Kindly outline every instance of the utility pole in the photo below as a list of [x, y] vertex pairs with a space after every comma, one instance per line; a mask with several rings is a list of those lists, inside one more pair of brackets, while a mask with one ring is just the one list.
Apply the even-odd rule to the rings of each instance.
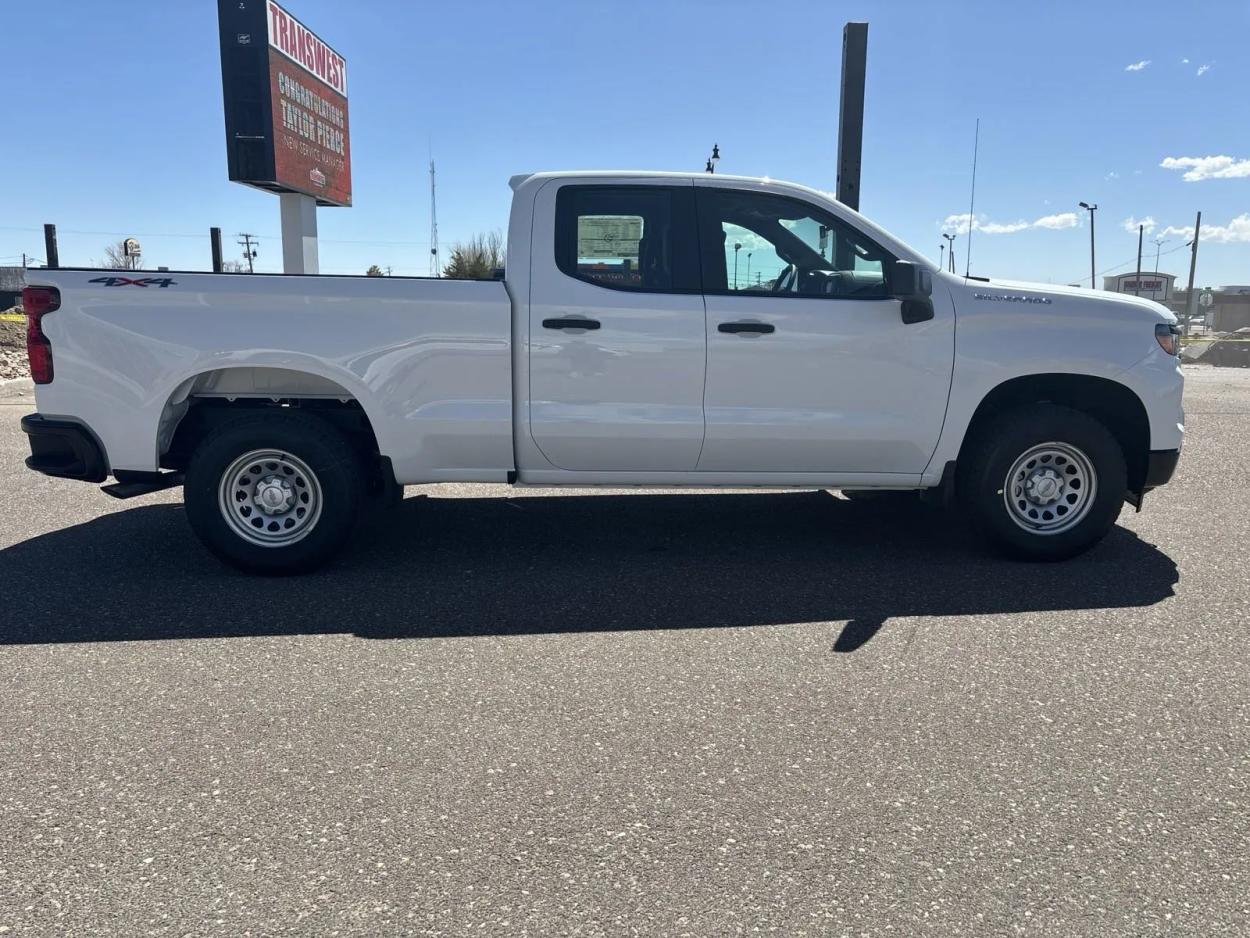
[[1091, 289], [1096, 289], [1095, 256], [1095, 227], [1094, 214], [1098, 207], [1096, 203], [1079, 202], [1079, 207], [1087, 210], [1089, 214], [1090, 226], [1091, 280]]
[[1191, 262], [1189, 272], [1186, 305], [1186, 314], [1184, 326], [1184, 335], [1188, 338], [1190, 331], [1190, 320], [1192, 316], [1194, 307], [1194, 282], [1201, 223], [1201, 211], [1197, 212], [1194, 235], [1191, 245]]
[[1135, 286], [1135, 295], [1140, 296], [1141, 290], [1142, 262], [1142, 250], [1144, 234], [1144, 224], [1139, 224], [1139, 240], [1137, 256], [1136, 281]]
[[[254, 273], [253, 262], [257, 255], [254, 244], [255, 236], [249, 233], [241, 233], [237, 236], [241, 239], [235, 243], [244, 248], [243, 255], [247, 262], [248, 266], [248, 273]], [[259, 241], [255, 241], [257, 245]]]

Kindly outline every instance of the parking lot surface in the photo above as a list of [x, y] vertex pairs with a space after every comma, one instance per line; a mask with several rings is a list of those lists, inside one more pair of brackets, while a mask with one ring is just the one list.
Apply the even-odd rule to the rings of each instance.
[[366, 530], [341, 562], [317, 575], [272, 581], [225, 570], [190, 535], [177, 491], [116, 503], [90, 485], [46, 479], [23, 469], [22, 406], [0, 406], [0, 931], [11, 934], [866, 935], [1244, 935], [1250, 932], [1250, 371], [1189, 369], [1186, 448], [1176, 478], [1086, 557], [1058, 565], [1024, 565], [990, 557], [941, 510], [808, 493], [566, 492], [472, 485], [413, 488], [395, 516]]

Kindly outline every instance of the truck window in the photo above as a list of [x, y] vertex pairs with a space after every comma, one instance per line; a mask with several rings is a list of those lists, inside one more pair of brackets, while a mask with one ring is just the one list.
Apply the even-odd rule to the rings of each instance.
[[700, 288], [694, 243], [693, 195], [689, 188], [650, 186], [562, 186], [556, 202], [556, 267], [569, 276], [607, 288], [653, 292], [698, 292]]
[[703, 282], [708, 293], [761, 293], [838, 298], [888, 298], [887, 275], [893, 256], [837, 218], [799, 200], [764, 193], [699, 186], [697, 198], [703, 248]]

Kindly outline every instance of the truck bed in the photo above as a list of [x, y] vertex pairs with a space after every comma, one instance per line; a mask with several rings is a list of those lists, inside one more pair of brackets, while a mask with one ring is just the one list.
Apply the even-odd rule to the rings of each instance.
[[111, 470], [153, 471], [191, 397], [251, 397], [282, 399], [286, 394], [357, 401], [372, 425], [380, 452], [390, 459], [400, 483], [456, 480], [504, 481], [513, 467], [511, 381], [511, 301], [502, 281], [63, 269], [27, 271], [28, 284], [59, 288], [62, 306], [42, 319], [54, 352], [55, 380], [35, 389], [40, 414], [71, 416], [85, 423], [103, 446]]

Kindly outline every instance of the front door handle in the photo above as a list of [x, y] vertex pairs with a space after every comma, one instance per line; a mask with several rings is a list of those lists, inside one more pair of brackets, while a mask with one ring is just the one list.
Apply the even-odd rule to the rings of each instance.
[[542, 326], [547, 329], [562, 330], [576, 329], [581, 330], [597, 330], [602, 326], [599, 321], [587, 318], [551, 318], [542, 321]]
[[772, 324], [755, 321], [726, 322], [718, 325], [718, 331], [723, 333], [752, 335], [767, 334], [775, 332], [775, 328]]

